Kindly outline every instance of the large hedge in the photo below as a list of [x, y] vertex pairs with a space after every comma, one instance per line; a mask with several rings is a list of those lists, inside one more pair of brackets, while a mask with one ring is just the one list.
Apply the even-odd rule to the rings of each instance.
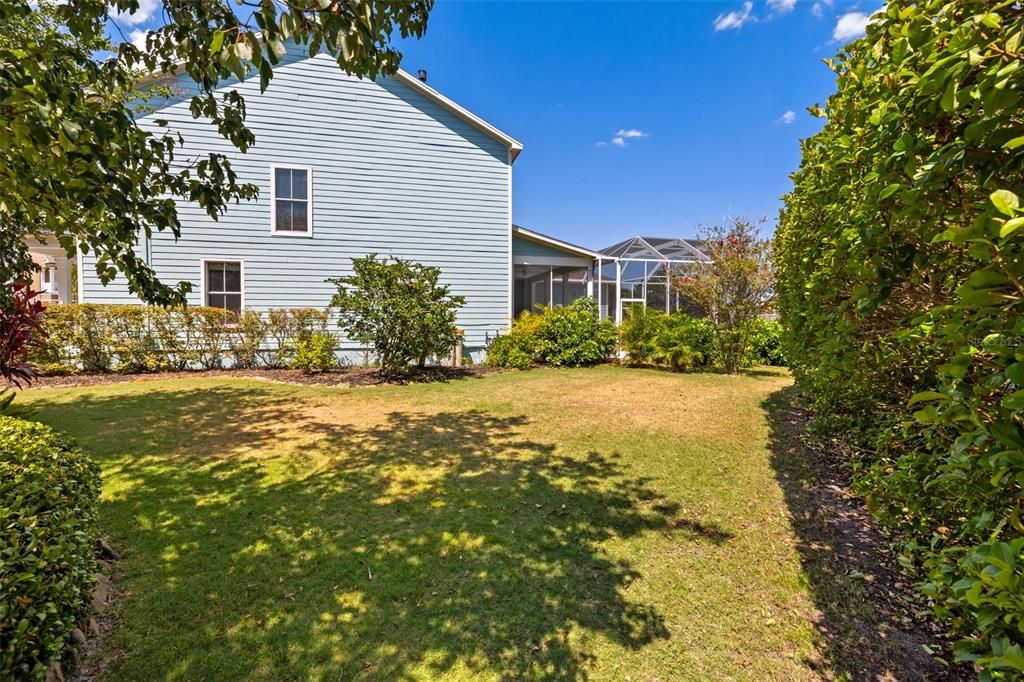
[[958, 659], [974, 661], [985, 676], [1019, 676], [1024, 670], [1024, 528], [1020, 516], [1024, 478], [1024, 317], [1024, 218], [1017, 199], [1024, 191], [1024, 120], [1020, 89], [1024, 86], [1024, 10], [1019, 3], [988, 0], [890, 0], [869, 26], [866, 37], [847, 46], [830, 64], [837, 75], [837, 93], [826, 102], [823, 130], [803, 143], [803, 158], [782, 212], [774, 248], [779, 309], [785, 326], [785, 353], [821, 427], [843, 430], [859, 445], [858, 482], [878, 516], [898, 532], [908, 566], [920, 571], [920, 586], [939, 616], [962, 638], [955, 649]]
[[43, 679], [47, 664], [59, 659], [72, 629], [87, 612], [96, 573], [94, 553], [97, 536], [96, 521], [100, 483], [98, 467], [63, 436], [42, 424], [0, 416], [0, 679]]

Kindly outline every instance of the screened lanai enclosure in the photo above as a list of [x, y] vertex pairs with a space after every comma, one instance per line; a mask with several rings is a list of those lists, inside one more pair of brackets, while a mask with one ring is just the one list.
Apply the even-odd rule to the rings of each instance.
[[671, 286], [671, 274], [679, 275], [695, 268], [698, 263], [710, 261], [697, 240], [637, 236], [602, 249], [595, 264], [595, 294], [602, 317], [612, 317], [617, 324], [621, 322], [624, 310], [633, 304], [642, 303], [647, 307], [670, 313], [684, 308], [685, 304]]
[[638, 303], [667, 312], [679, 310], [684, 305], [671, 287], [670, 274], [683, 272], [708, 258], [700, 248], [700, 243], [692, 240], [643, 237], [634, 237], [600, 251], [594, 251], [514, 225], [512, 245], [513, 271], [513, 312], [516, 317], [523, 311], [537, 311], [542, 306], [563, 306], [585, 296], [595, 297], [602, 318], [621, 323], [625, 310]]

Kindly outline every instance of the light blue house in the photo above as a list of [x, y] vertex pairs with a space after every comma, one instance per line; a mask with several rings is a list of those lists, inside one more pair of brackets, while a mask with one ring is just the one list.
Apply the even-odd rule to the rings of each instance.
[[[464, 331], [465, 351], [476, 356], [518, 311], [544, 304], [563, 304], [587, 294], [602, 299], [603, 314], [619, 319], [621, 311], [616, 280], [603, 274], [616, 258], [512, 225], [512, 165], [524, 146], [429, 86], [424, 72], [417, 77], [404, 72], [374, 81], [347, 76], [328, 55], [311, 58], [296, 50], [276, 69], [270, 89], [260, 95], [257, 77], [224, 86], [238, 89], [246, 98], [248, 122], [257, 142], [242, 155], [205, 121], [192, 119], [188, 101], [195, 88], [185, 75], [162, 80], [174, 94], [141, 120], [144, 126], [162, 118], [183, 135], [182, 162], [217, 151], [229, 157], [240, 182], [251, 182], [260, 188], [259, 199], [233, 206], [216, 222], [195, 204], [178, 201], [182, 238], [159, 232], [138, 247], [163, 281], [192, 283], [189, 303], [237, 310], [327, 306], [334, 289], [324, 279], [350, 273], [352, 258], [376, 252], [440, 267], [443, 280], [467, 300], [456, 321]], [[78, 256], [78, 301], [94, 303], [140, 303], [120, 279], [104, 286], [96, 276], [92, 255]], [[357, 346], [342, 342], [342, 351], [356, 352]]]
[[[349, 274], [352, 258], [375, 252], [441, 267], [444, 281], [467, 300], [458, 317], [468, 352], [479, 351], [511, 315], [511, 230], [512, 166], [523, 145], [433, 89], [422, 79], [403, 72], [374, 82], [344, 74], [330, 56], [305, 57], [297, 52], [276, 69], [271, 87], [261, 96], [257, 77], [225, 86], [238, 89], [246, 98], [249, 124], [257, 143], [242, 155], [205, 121], [193, 119], [187, 101], [194, 88], [185, 75], [167, 81], [175, 95], [141, 122], [162, 118], [185, 137], [181, 157], [219, 152], [228, 156], [241, 182], [252, 182], [261, 189], [259, 199], [233, 206], [216, 222], [195, 204], [178, 201], [183, 237], [157, 233], [138, 248], [164, 282], [191, 281], [190, 304], [262, 310], [284, 307], [326, 307], [334, 289], [324, 278]], [[140, 303], [121, 279], [105, 286], [98, 281], [91, 255], [79, 256], [78, 301], [101, 303]]]

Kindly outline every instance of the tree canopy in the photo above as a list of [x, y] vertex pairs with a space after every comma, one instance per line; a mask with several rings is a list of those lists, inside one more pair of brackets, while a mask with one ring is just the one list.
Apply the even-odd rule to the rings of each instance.
[[[236, 90], [222, 88], [232, 78], [258, 77], [262, 91], [268, 87], [288, 41], [304, 45], [310, 55], [329, 53], [347, 73], [370, 79], [397, 71], [401, 56], [393, 40], [424, 35], [433, 0], [163, 0], [163, 25], [148, 34], [144, 50], [128, 41], [114, 45], [104, 36], [113, 16], [139, 11], [139, 0], [71, 0], [61, 5], [15, 0], [0, 3], [0, 282], [24, 278], [32, 267], [24, 242], [29, 235], [57, 241], [71, 255], [77, 248], [97, 254], [97, 273], [105, 283], [121, 272], [132, 291], [153, 304], [183, 304], [189, 283], [163, 283], [135, 249], [140, 237], [163, 229], [179, 237], [181, 226], [174, 199], [194, 201], [216, 220], [234, 202], [256, 197], [256, 187], [240, 182], [223, 154], [181, 154], [182, 138], [165, 126], [156, 132], [140, 128], [135, 119], [139, 79], [150, 74], [185, 73], [198, 85], [190, 104], [193, 117], [205, 120], [243, 153], [255, 140], [245, 123], [245, 101]], [[0, 305], [11, 305], [10, 294], [0, 289]], [[108, 59], [96, 57], [106, 51], [114, 52]]]

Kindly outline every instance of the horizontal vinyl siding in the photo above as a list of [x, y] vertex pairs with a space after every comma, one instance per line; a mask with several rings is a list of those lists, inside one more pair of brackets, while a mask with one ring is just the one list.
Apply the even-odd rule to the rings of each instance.
[[[164, 282], [192, 281], [191, 304], [201, 304], [201, 259], [244, 259], [245, 307], [258, 310], [280, 307], [325, 307], [335, 288], [324, 279], [351, 274], [351, 258], [375, 253], [414, 260], [441, 268], [443, 281], [467, 300], [457, 319], [470, 347], [479, 347], [507, 323], [509, 276], [509, 171], [507, 149], [499, 142], [392, 77], [374, 82], [346, 76], [328, 56], [299, 60], [293, 50], [288, 64], [278, 67], [267, 93], [258, 95], [258, 81], [250, 80], [238, 86], [247, 101], [247, 123], [256, 136], [256, 143], [244, 156], [222, 139], [206, 121], [193, 121], [185, 99], [192, 91], [187, 79], [179, 79], [179, 97], [144, 120], [162, 119], [185, 137], [176, 162], [182, 166], [213, 151], [227, 155], [241, 182], [251, 182], [261, 190], [259, 200], [231, 206], [218, 222], [210, 219], [197, 205], [178, 202], [183, 237], [176, 242], [167, 234], [155, 234], [150, 247], [153, 267]], [[313, 179], [313, 237], [270, 234], [270, 165], [312, 167]], [[100, 287], [87, 256], [83, 276], [86, 301], [137, 302], [121, 284]]]

